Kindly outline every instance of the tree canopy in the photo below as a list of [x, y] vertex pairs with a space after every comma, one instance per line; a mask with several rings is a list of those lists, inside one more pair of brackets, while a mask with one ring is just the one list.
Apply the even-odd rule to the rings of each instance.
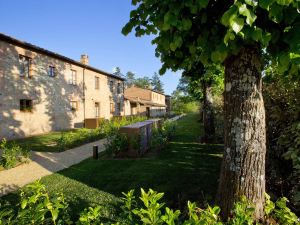
[[155, 72], [151, 79], [151, 85], [153, 90], [156, 91], [163, 93], [164, 92], [163, 85], [163, 84], [160, 79], [159, 75]]
[[130, 20], [125, 26], [122, 31], [125, 35], [135, 29], [135, 35], [138, 36], [154, 34], [156, 36], [151, 43], [156, 44], [156, 56], [160, 57], [163, 63], [160, 73], [162, 74], [169, 68], [176, 70], [182, 68], [187, 70], [191, 69], [194, 63], [199, 61], [205, 65], [211, 62], [223, 62], [229, 55], [236, 54], [244, 45], [256, 45], [267, 52], [271, 53], [274, 59], [277, 59], [282, 70], [290, 69], [291, 72], [298, 72], [298, 67], [300, 59], [300, 20], [299, 1], [293, 0], [237, 0], [233, 1], [199, 0], [174, 1], [170, 0], [165, 1], [155, 0], [141, 1], [143, 0], [133, 0], [132, 4], [136, 6], [136, 9], [131, 11]]

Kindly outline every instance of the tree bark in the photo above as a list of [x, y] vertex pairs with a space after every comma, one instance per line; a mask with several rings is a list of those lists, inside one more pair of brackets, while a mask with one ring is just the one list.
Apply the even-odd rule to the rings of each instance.
[[203, 141], [207, 142], [211, 141], [214, 137], [215, 133], [214, 114], [213, 104], [212, 89], [212, 88], [209, 82], [205, 81], [202, 82], [203, 100], [202, 112], [203, 118], [204, 134]]
[[238, 55], [229, 57], [225, 63], [225, 85], [224, 98], [225, 128], [225, 135], [224, 152], [219, 185], [217, 201], [221, 208], [221, 215], [223, 219], [227, 219], [235, 202], [239, 200], [241, 196], [246, 196], [251, 203], [255, 206], [255, 212], [254, 216], [256, 220], [262, 219], [264, 215], [265, 169], [266, 140], [265, 123], [265, 112], [262, 93], [262, 83], [261, 74], [262, 70], [261, 57], [259, 50], [254, 46], [249, 46], [241, 49]]

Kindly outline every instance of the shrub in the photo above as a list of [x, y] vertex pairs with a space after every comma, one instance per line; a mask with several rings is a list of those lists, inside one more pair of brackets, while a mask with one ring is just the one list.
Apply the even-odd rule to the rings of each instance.
[[152, 132], [152, 134], [150, 142], [150, 148], [156, 150], [158, 150], [166, 144], [168, 140], [167, 136], [165, 136], [163, 132], [161, 131], [163, 130], [157, 129], [153, 129]]
[[[221, 210], [217, 205], [213, 207], [209, 206], [205, 209], [198, 208], [196, 203], [188, 202], [186, 213], [166, 207], [162, 199], [165, 193], [159, 193], [149, 188], [147, 192], [141, 188], [141, 194], [138, 199], [134, 194], [134, 190], [131, 190], [127, 193], [123, 193], [122, 204], [120, 211], [121, 220], [114, 225], [137, 225], [141, 224], [162, 225], [226, 225], [250, 225], [255, 224], [252, 216], [254, 209], [244, 196], [240, 201], [235, 203], [231, 218], [226, 222], [221, 221], [219, 214]], [[52, 197], [48, 194], [44, 185], [38, 181], [23, 188], [20, 193], [20, 200], [14, 210], [10, 205], [0, 207], [0, 224], [20, 225], [35, 224], [66, 224], [89, 225], [112, 224], [102, 222], [102, 214], [100, 206], [86, 208], [81, 212], [77, 222], [71, 222], [68, 211], [70, 207], [62, 194], [57, 193]], [[282, 198], [273, 203], [268, 195], [266, 195], [266, 203], [265, 207], [266, 221], [267, 225], [271, 220], [273, 224], [292, 225], [299, 225], [298, 217], [286, 206], [287, 199]]]
[[30, 155], [30, 151], [26, 148], [22, 148], [14, 142], [13, 141], [10, 145], [6, 140], [7, 139], [3, 139], [0, 144], [0, 148], [2, 151], [2, 155], [0, 161], [0, 165], [7, 169], [14, 167], [20, 162], [25, 162], [29, 159]]
[[172, 121], [167, 120], [165, 121], [164, 122], [162, 126], [162, 135], [168, 139], [166, 140], [170, 140], [175, 132], [177, 123], [176, 122], [172, 122]]
[[129, 146], [128, 140], [126, 135], [122, 134], [117, 131], [106, 138], [108, 139], [104, 145], [105, 147], [105, 153], [110, 156], [117, 156], [120, 152], [125, 151], [127, 151]]
[[[110, 121], [102, 118], [99, 119], [99, 127], [95, 129], [80, 128], [75, 131], [71, 132], [61, 132], [61, 136], [56, 140], [57, 146], [61, 152], [71, 148], [90, 142], [98, 140], [105, 137], [109, 139], [116, 138], [115, 135], [120, 127], [129, 124], [146, 120], [146, 117], [140, 116], [134, 116], [126, 117], [113, 117]], [[116, 142], [121, 138], [118, 136]]]

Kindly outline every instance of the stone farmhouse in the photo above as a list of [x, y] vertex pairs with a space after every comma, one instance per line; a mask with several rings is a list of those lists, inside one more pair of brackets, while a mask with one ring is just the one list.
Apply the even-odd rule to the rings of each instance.
[[124, 79], [88, 65], [88, 55], [82, 55], [80, 62], [22, 41], [13, 38], [0, 33], [0, 139], [4, 137], [11, 139], [40, 134], [53, 131], [84, 127], [84, 121], [88, 118], [98, 118], [96, 117], [108, 118], [119, 115], [125, 115], [124, 102]]
[[143, 89], [138, 87], [132, 86], [132, 87], [125, 89], [124, 95], [125, 101], [124, 100], [125, 115], [144, 115], [150, 117], [160, 117], [165, 115], [166, 113], [166, 102], [165, 95], [159, 92], [154, 91], [149, 89]]

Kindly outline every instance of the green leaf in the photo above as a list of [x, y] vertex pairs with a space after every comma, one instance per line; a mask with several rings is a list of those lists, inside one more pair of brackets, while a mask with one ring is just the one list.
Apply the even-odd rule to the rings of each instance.
[[280, 55], [279, 56], [279, 64], [278, 68], [280, 72], [283, 72], [287, 70], [289, 66], [290, 61], [290, 57], [289, 54], [283, 53]]
[[192, 26], [192, 21], [188, 19], [183, 19], [182, 21], [183, 29], [186, 30], [190, 30]]
[[193, 54], [191, 55], [195, 54], [196, 50], [196, 47], [193, 45], [189, 45], [189, 50], [190, 54]]
[[245, 0], [246, 4], [247, 4], [251, 6], [256, 7], [257, 5], [258, 4], [256, 0]]
[[224, 38], [224, 43], [227, 45], [230, 40], [234, 40], [235, 38], [235, 37], [234, 33], [230, 30], [228, 30]]
[[279, 23], [282, 19], [283, 15], [282, 14], [282, 6], [279, 6], [279, 5], [275, 3], [276, 4], [272, 4], [270, 7], [269, 13], [269, 17], [273, 19], [274, 22]]
[[127, 23], [122, 29], [122, 34], [126, 36], [127, 35], [132, 31], [133, 26], [131, 22]]
[[232, 29], [235, 33], [239, 33], [243, 28], [244, 24], [244, 20], [243, 19], [238, 17], [235, 17], [230, 20], [230, 25]]
[[259, 0], [259, 6], [264, 9], [269, 10], [270, 5], [272, 5], [275, 0]]
[[213, 52], [212, 51], [211, 57], [212, 61], [217, 63], [222, 62], [224, 61], [227, 55], [227, 54], [226, 52], [222, 52], [217, 50]]
[[209, 0], [198, 0], [198, 5], [200, 6], [200, 10], [202, 8], [206, 8], [209, 2]]
[[236, 5], [232, 5], [223, 15], [221, 18], [221, 22], [224, 26], [228, 27], [230, 22], [230, 20], [232, 17], [236, 17], [237, 15], [238, 9]]
[[256, 19], [257, 17], [252, 11], [248, 9], [246, 4], [240, 4], [239, 9], [239, 13], [244, 16], [246, 17], [246, 23], [250, 25], [251, 26]]
[[177, 24], [177, 20], [175, 15], [172, 15], [174, 14], [170, 11], [169, 11], [165, 14], [164, 19], [164, 24], [166, 24], [170, 26], [171, 25], [176, 26]]
[[271, 41], [272, 37], [272, 34], [268, 32], [264, 32], [262, 35], [261, 43], [262, 43], [264, 47], [265, 45], [265, 47], [269, 45], [267, 44]]
[[286, 6], [287, 6], [293, 2], [293, 0], [276, 0], [276, 1], [279, 5]]
[[21, 208], [24, 209], [27, 205], [27, 200], [25, 199], [23, 199], [21, 203]]

